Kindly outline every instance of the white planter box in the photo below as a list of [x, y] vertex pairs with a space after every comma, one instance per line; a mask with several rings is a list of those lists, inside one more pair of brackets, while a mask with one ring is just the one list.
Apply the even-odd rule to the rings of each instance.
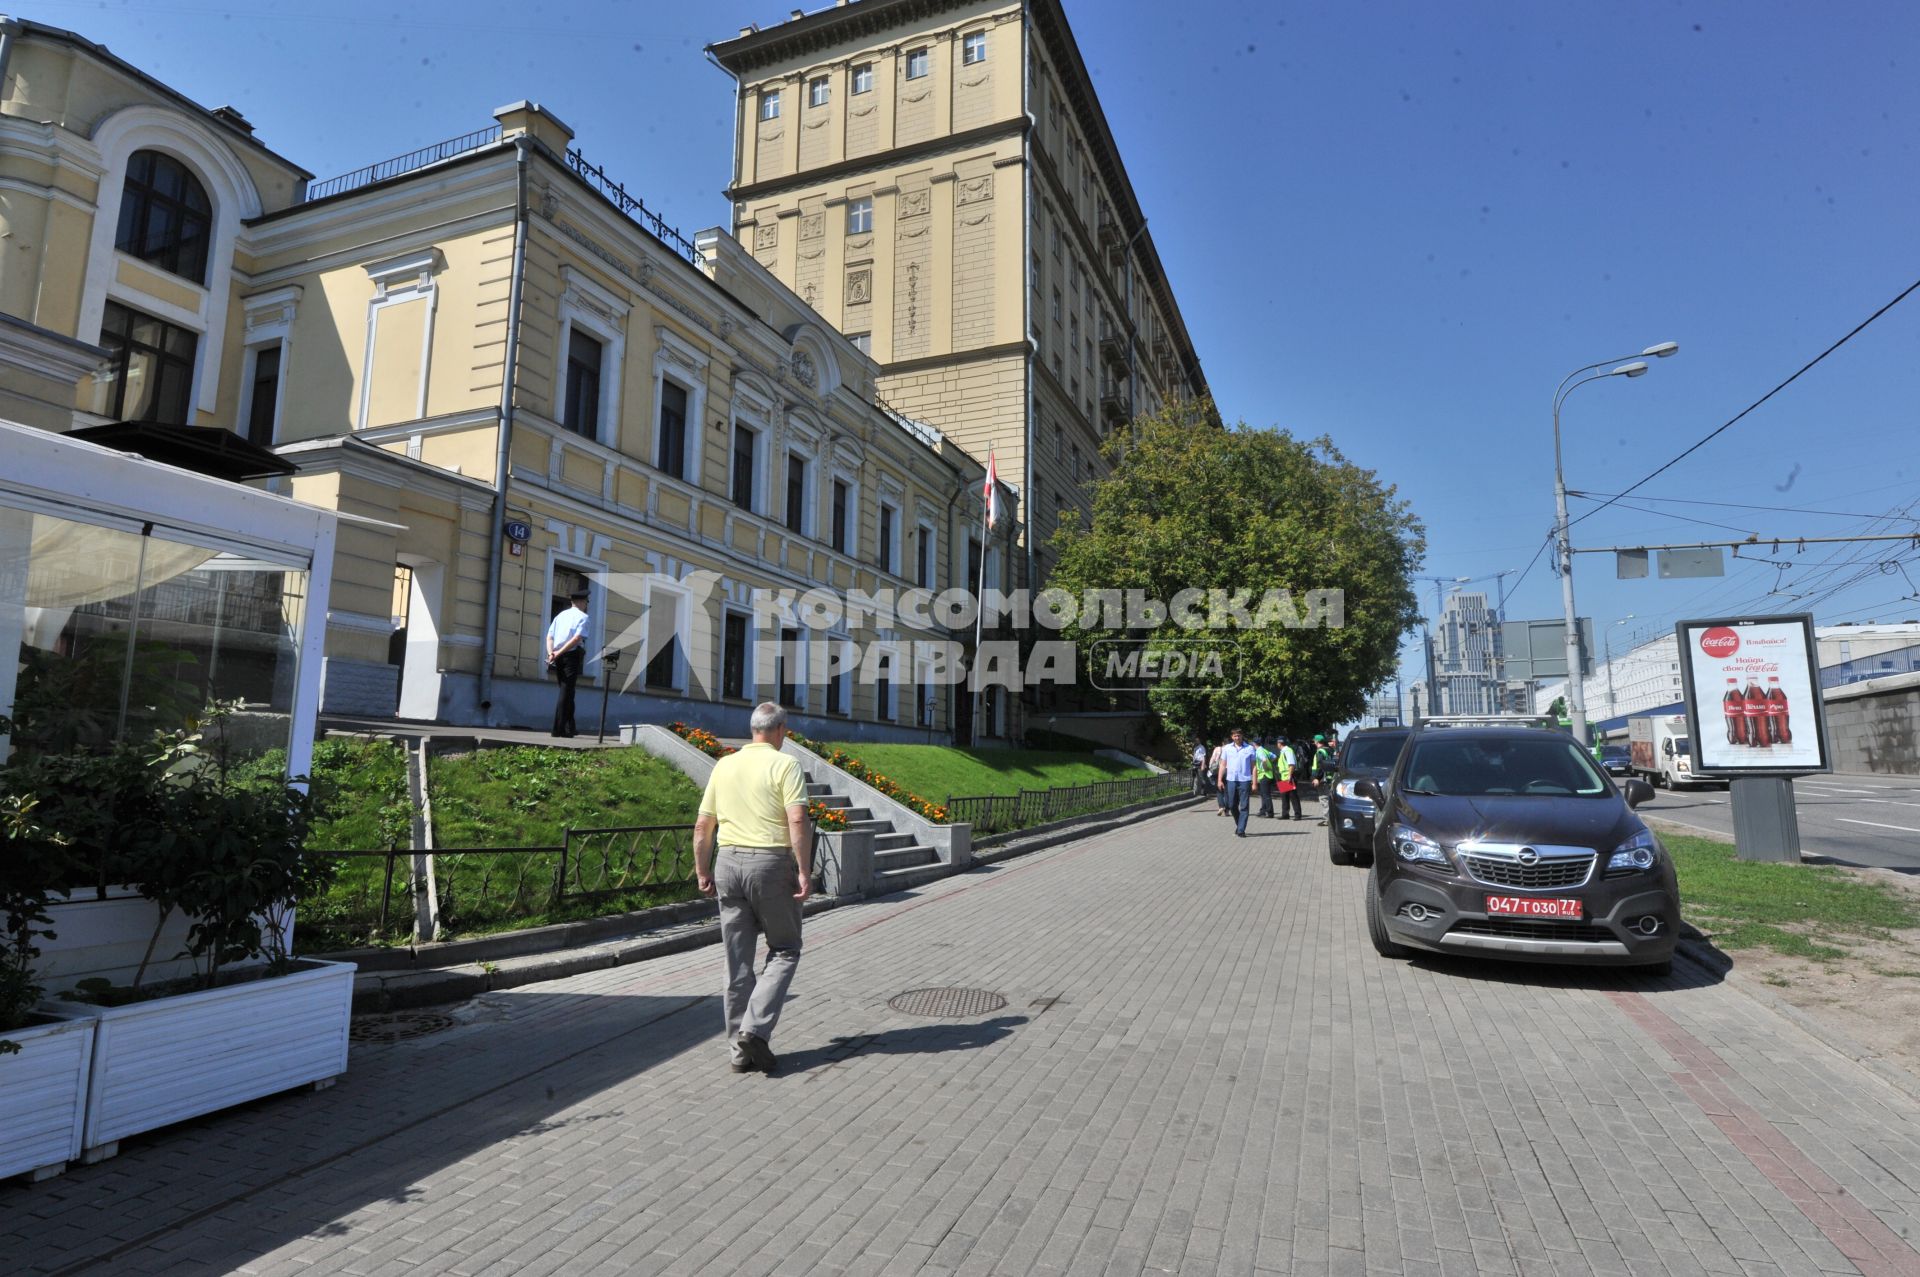
[[0, 1032], [0, 1037], [20, 1045], [20, 1052], [0, 1056], [0, 1180], [26, 1172], [35, 1181], [56, 1175], [81, 1153], [89, 1068], [96, 1030], [92, 1019], [82, 1017]]
[[113, 1155], [120, 1139], [288, 1089], [330, 1080], [346, 1070], [355, 965], [308, 959], [289, 974], [119, 1007], [52, 1003], [58, 1013], [90, 1016], [96, 1027], [81, 1160], [92, 1162]]

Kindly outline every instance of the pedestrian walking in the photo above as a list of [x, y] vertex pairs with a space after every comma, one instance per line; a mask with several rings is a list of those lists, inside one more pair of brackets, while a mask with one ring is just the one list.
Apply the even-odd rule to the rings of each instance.
[[1301, 806], [1301, 791], [1303, 780], [1301, 774], [1298, 754], [1290, 742], [1282, 741], [1279, 753], [1279, 782], [1277, 787], [1281, 797], [1281, 819], [1292, 820], [1304, 818]]
[[1266, 742], [1256, 742], [1254, 773], [1261, 806], [1258, 815], [1263, 818], [1274, 818], [1273, 802], [1277, 756]]
[[571, 738], [576, 734], [575, 713], [575, 689], [583, 669], [588, 617], [586, 607], [589, 596], [585, 589], [576, 589], [570, 595], [570, 605], [553, 618], [545, 638], [546, 666], [559, 682], [559, 695], [554, 714], [551, 735], [556, 738]]
[[1254, 775], [1255, 747], [1245, 739], [1243, 731], [1236, 728], [1231, 733], [1230, 742], [1223, 750], [1218, 778], [1227, 800], [1227, 806], [1234, 819], [1236, 837], [1245, 837], [1246, 825], [1250, 811], [1250, 796]]
[[1227, 789], [1219, 781], [1221, 761], [1228, 746], [1226, 741], [1213, 747], [1208, 759], [1207, 772], [1209, 783], [1214, 786], [1217, 806], [1216, 815], [1223, 816], [1229, 815]]
[[1315, 734], [1311, 764], [1312, 781], [1316, 798], [1322, 805], [1322, 813], [1316, 824], [1327, 825], [1328, 789], [1331, 782], [1332, 756], [1326, 744], [1327, 738], [1324, 734]]
[[[802, 903], [811, 893], [811, 829], [807, 814], [805, 774], [797, 761], [781, 752], [787, 734], [785, 710], [769, 701], [756, 707], [750, 719], [752, 743], [716, 761], [700, 806], [694, 836], [697, 885], [702, 894], [718, 897], [726, 973], [723, 1001], [732, 1070], [773, 1072], [778, 1065], [769, 1045], [801, 953]], [[768, 942], [765, 968], [756, 976], [753, 960], [761, 936]]]
[[1203, 796], [1206, 792], [1206, 783], [1205, 771], [1208, 759], [1208, 751], [1203, 741], [1196, 741], [1192, 755], [1192, 773], [1193, 791], [1196, 796]]

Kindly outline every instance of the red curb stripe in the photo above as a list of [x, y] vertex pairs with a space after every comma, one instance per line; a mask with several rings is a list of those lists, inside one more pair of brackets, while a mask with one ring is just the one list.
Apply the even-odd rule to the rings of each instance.
[[1920, 1255], [1841, 1185], [1825, 1173], [1761, 1112], [1734, 1094], [1725, 1081], [1736, 1076], [1732, 1068], [1719, 1054], [1636, 991], [1608, 991], [1607, 997], [1683, 1067], [1668, 1074], [1681, 1091], [1703, 1111], [1750, 1163], [1867, 1277], [1920, 1277]]

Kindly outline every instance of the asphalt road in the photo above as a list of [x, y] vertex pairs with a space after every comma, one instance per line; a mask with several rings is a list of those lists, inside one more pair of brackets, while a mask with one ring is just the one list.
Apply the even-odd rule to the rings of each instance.
[[[1920, 777], [1837, 774], [1795, 780], [1794, 786], [1803, 856], [1822, 857], [1849, 864], [1920, 871]], [[1641, 806], [1639, 813], [1727, 838], [1733, 835], [1733, 812], [1728, 791], [1717, 789], [1675, 791], [1660, 789], [1654, 802]]]

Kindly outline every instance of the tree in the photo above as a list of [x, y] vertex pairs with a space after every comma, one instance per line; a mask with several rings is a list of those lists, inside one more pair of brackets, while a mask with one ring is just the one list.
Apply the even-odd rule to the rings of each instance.
[[[1054, 534], [1059, 560], [1049, 584], [1083, 598], [1088, 591], [1133, 590], [1167, 603], [1185, 590], [1249, 591], [1254, 624], [1211, 608], [1225, 628], [1184, 629], [1175, 617], [1132, 630], [1114, 627], [1109, 616], [1085, 614], [1068, 630], [1088, 668], [1099, 674], [1116, 645], [1095, 649], [1102, 640], [1132, 639], [1159, 653], [1181, 647], [1217, 650], [1239, 673], [1182, 691], [1166, 681], [1149, 687], [1148, 701], [1170, 724], [1209, 739], [1236, 726], [1255, 732], [1303, 733], [1359, 718], [1368, 692], [1391, 679], [1401, 638], [1419, 619], [1412, 576], [1424, 554], [1424, 529], [1393, 488], [1345, 459], [1328, 439], [1300, 440], [1285, 431], [1221, 426], [1211, 401], [1171, 403], [1110, 436], [1102, 448], [1114, 470], [1094, 487], [1090, 527], [1067, 524]], [[1256, 609], [1268, 590], [1285, 591], [1296, 614], [1310, 612], [1311, 591], [1339, 591], [1338, 624], [1290, 625]]]

